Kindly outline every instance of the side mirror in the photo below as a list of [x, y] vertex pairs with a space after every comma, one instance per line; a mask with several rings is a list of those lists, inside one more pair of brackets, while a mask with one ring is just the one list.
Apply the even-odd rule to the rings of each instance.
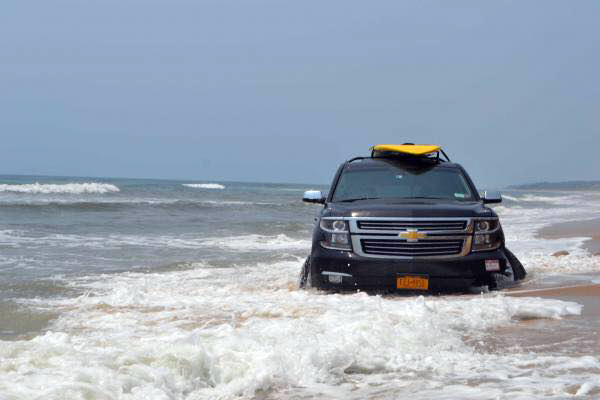
[[501, 203], [502, 201], [502, 197], [499, 191], [484, 191], [483, 198], [482, 197], [483, 201], [484, 204]]
[[311, 203], [324, 204], [325, 202], [325, 198], [322, 193], [321, 191], [309, 190], [310, 191], [305, 191], [303, 197], [303, 202]]

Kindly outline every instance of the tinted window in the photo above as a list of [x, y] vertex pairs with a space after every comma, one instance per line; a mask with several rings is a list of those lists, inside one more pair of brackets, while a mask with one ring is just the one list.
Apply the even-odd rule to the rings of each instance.
[[362, 168], [351, 169], [343, 171], [333, 197], [333, 201], [340, 201], [364, 198], [439, 198], [457, 200], [473, 200], [473, 196], [465, 178], [459, 169], [442, 168], [426, 169], [413, 169], [391, 165], [387, 166], [366, 169]]

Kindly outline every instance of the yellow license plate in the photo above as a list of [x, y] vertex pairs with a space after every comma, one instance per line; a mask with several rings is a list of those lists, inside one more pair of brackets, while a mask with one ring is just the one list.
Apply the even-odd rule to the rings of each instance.
[[422, 276], [402, 276], [397, 278], [397, 288], [400, 289], [426, 290], [428, 290], [429, 282], [428, 277]]

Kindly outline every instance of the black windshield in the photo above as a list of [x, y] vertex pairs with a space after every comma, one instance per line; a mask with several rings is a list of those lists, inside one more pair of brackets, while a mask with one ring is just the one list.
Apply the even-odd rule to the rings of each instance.
[[462, 201], [470, 201], [474, 200], [472, 192], [460, 169], [452, 168], [440, 168], [418, 169], [389, 164], [370, 168], [345, 169], [341, 175], [335, 190], [332, 201], [336, 202], [343, 201], [351, 201], [361, 199], [414, 199], [418, 198], [447, 199]]

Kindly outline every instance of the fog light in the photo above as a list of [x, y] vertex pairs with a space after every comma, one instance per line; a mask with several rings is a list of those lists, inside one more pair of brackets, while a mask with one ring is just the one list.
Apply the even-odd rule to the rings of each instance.
[[342, 276], [340, 275], [329, 275], [328, 278], [330, 283], [337, 284], [341, 284], [342, 282]]

